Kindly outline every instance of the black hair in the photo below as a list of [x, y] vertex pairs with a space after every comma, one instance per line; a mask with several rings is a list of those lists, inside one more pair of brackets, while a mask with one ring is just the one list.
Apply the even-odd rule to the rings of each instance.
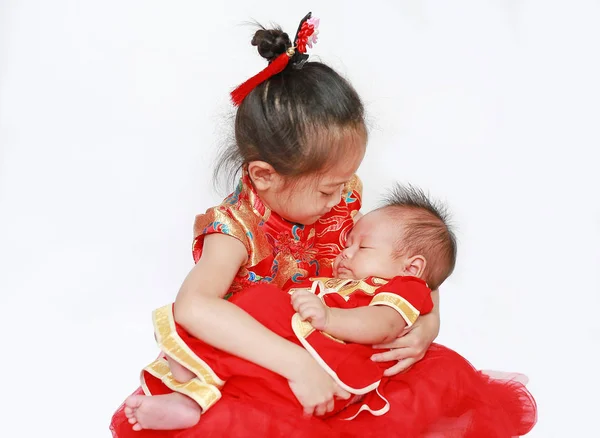
[[[321, 62], [305, 62], [295, 63], [293, 58], [284, 70], [261, 83], [247, 95], [238, 108], [235, 118], [235, 142], [222, 151], [215, 170], [215, 178], [224, 170], [230, 175], [236, 174], [244, 165], [252, 161], [263, 161], [268, 163], [281, 175], [293, 178], [312, 173], [325, 171], [330, 166], [359, 152], [362, 154], [367, 135], [364, 117], [364, 107], [358, 94], [350, 84], [331, 68]], [[279, 28], [267, 29], [261, 27], [254, 35], [251, 43], [266, 60], [271, 61], [292, 46], [289, 36]], [[360, 141], [352, 141], [352, 136], [360, 136]]]
[[423, 255], [427, 261], [424, 274], [424, 278], [432, 290], [437, 289], [454, 270], [457, 256], [457, 240], [454, 232], [450, 224], [450, 215], [447, 207], [439, 201], [434, 201], [421, 189], [409, 184], [407, 185], [396, 184], [384, 199], [382, 208], [401, 215], [399, 219], [402, 223], [397, 255]]

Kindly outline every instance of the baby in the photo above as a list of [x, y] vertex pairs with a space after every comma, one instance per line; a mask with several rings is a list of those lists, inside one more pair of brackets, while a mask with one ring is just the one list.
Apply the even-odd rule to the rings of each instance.
[[[370, 346], [391, 341], [412, 325], [420, 314], [428, 313], [434, 307], [429, 292], [439, 287], [454, 269], [456, 258], [456, 239], [449, 225], [445, 207], [433, 202], [419, 188], [398, 185], [387, 198], [383, 206], [359, 219], [347, 238], [346, 247], [334, 262], [334, 278], [312, 278], [282, 289], [266, 284], [260, 284], [233, 296], [232, 301], [269, 329], [281, 336], [304, 347], [340, 386], [354, 396], [346, 400], [337, 399], [325, 412], [305, 412], [310, 415], [339, 414], [341, 418], [352, 419], [365, 410], [376, 416], [385, 414], [389, 409], [389, 402], [377, 390], [383, 379], [383, 372], [391, 363], [374, 363], [370, 357], [379, 351]], [[155, 385], [166, 385], [176, 392], [167, 396], [147, 397], [139, 403], [135, 400], [128, 403], [126, 413], [135, 431], [144, 428], [163, 429], [190, 427], [221, 397], [220, 390], [231, 377], [248, 377], [249, 389], [237, 382], [233, 391], [239, 391], [240, 398], [249, 393], [260, 403], [280, 403], [301, 407], [285, 379], [279, 375], [197, 340], [191, 345], [173, 345], [178, 341], [160, 334], [170, 332], [161, 326], [173, 324], [164, 308], [154, 312], [156, 338], [161, 350], [190, 373], [190, 381], [184, 382], [159, 380], [152, 369], [146, 368], [142, 374], [142, 387], [151, 389]], [[165, 419], [160, 397], [175, 397], [187, 399], [175, 413], [179, 419]], [[220, 385], [209, 385], [206, 370], [211, 370], [210, 379]], [[268, 381], [268, 385], [249, 383], [254, 379]], [[155, 422], [150, 417], [160, 412], [162, 417]]]

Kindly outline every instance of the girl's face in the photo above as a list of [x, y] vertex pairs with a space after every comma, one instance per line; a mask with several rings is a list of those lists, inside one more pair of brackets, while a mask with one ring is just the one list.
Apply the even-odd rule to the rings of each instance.
[[282, 186], [277, 195], [276, 203], [271, 208], [288, 221], [306, 225], [310, 225], [316, 222], [333, 208], [339, 204], [346, 185], [355, 173], [358, 167], [355, 163], [336, 166], [325, 175], [319, 176], [309, 175], [287, 185]]
[[325, 174], [314, 175], [314, 174], [304, 176], [295, 181], [286, 181], [286, 178], [273, 171], [271, 166], [262, 162], [253, 162], [249, 164], [249, 173], [259, 196], [269, 208], [290, 222], [306, 225], [314, 224], [340, 202], [344, 187], [356, 172], [364, 156], [364, 148], [360, 154], [336, 164], [327, 170]]

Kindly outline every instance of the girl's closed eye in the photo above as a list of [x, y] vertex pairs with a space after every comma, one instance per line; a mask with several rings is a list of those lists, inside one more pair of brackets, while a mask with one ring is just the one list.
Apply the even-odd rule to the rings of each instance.
[[326, 192], [320, 191], [321, 194], [325, 196], [332, 196], [335, 192], [328, 193]]

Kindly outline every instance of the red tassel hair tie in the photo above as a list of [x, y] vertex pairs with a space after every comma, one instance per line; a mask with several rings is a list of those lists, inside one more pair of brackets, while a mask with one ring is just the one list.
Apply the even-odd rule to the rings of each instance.
[[287, 66], [291, 59], [298, 55], [302, 56], [300, 65], [306, 62], [307, 56], [306, 54], [307, 46], [311, 48], [313, 44], [317, 42], [319, 19], [313, 18], [311, 13], [308, 13], [302, 20], [298, 28], [297, 34], [294, 39], [294, 44], [272, 61], [269, 64], [266, 68], [237, 87], [231, 93], [231, 98], [234, 105], [239, 106], [249, 93], [260, 84], [275, 75], [283, 71]]

